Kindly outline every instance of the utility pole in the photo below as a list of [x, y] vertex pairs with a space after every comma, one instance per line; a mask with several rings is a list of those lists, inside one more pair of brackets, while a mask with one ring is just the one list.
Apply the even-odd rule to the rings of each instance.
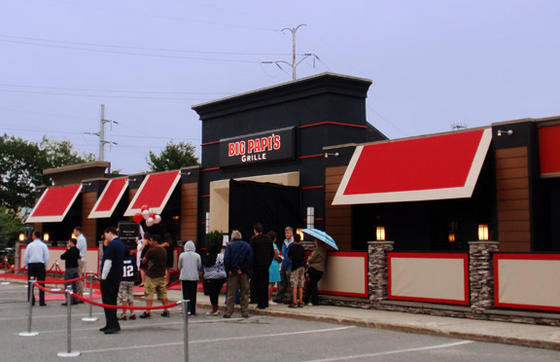
[[296, 70], [298, 65], [303, 61], [309, 57], [313, 57], [313, 65], [315, 65], [315, 60], [319, 60], [318, 56], [313, 53], [307, 53], [303, 54], [303, 58], [298, 62], [296, 62], [296, 33], [301, 26], [306, 26], [306, 24], [301, 24], [294, 28], [288, 28], [288, 27], [281, 29], [282, 32], [289, 31], [292, 36], [292, 59], [291, 63], [282, 60], [274, 61], [262, 61], [261, 64], [274, 64], [280, 68], [283, 69], [280, 63], [286, 64], [291, 67], [292, 71], [292, 80], [296, 80]]
[[116, 142], [108, 141], [105, 138], [105, 124], [107, 123], [114, 124], [118, 124], [118, 122], [110, 120], [105, 119], [105, 105], [101, 103], [100, 108], [100, 119], [99, 132], [84, 132], [84, 134], [93, 135], [98, 136], [99, 140], [99, 147], [98, 160], [103, 162], [104, 158], [104, 148], [106, 144], [118, 145]]

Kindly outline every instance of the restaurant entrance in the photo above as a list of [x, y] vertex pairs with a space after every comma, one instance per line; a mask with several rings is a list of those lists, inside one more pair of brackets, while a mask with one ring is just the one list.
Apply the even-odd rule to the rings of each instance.
[[276, 232], [280, 241], [283, 235], [283, 231], [286, 226], [291, 226], [296, 228], [303, 223], [303, 217], [301, 214], [301, 195], [299, 187], [287, 186], [271, 183], [265, 183], [250, 181], [242, 181], [230, 180], [229, 221], [230, 230], [237, 229], [241, 231], [244, 239], [248, 241], [253, 233], [253, 224], [257, 222], [263, 224], [265, 232], [272, 231]]

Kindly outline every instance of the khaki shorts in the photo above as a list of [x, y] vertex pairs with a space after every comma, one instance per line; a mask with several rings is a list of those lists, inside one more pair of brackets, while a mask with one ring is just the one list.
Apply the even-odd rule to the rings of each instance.
[[146, 300], [153, 300], [153, 295], [155, 291], [159, 300], [167, 299], [166, 279], [165, 276], [157, 278], [151, 278], [146, 276], [145, 284], [144, 293]]
[[305, 277], [305, 270], [304, 266], [299, 268], [295, 270], [292, 270], [290, 278], [290, 283], [292, 288], [296, 287], [297, 288], [302, 288], [304, 287]]
[[118, 297], [118, 303], [121, 304], [124, 302], [131, 303], [133, 302], [133, 292], [134, 282], [122, 281], [121, 281], [119, 286]]

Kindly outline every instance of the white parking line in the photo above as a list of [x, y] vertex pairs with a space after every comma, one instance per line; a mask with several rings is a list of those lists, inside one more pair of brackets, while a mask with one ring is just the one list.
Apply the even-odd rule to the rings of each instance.
[[[354, 328], [354, 326], [341, 327], [324, 329], [304, 330], [306, 331], [289, 332], [270, 334], [253, 335], [247, 336], [228, 337], [208, 339], [189, 341], [189, 345], [194, 344], [210, 343], [228, 341], [252, 339], [261, 338], [265, 338], [296, 335], [318, 333], [323, 333], [344, 330]], [[183, 345], [182, 341], [176, 342], [148, 345], [139, 345], [122, 347], [118, 347], [90, 350], [82, 350], [81, 353], [95, 353], [117, 351], [164, 347], [169, 347]]]
[[[125, 327], [121, 327], [122, 331], [133, 330], [139, 328], [144, 328], [154, 326], [179, 325], [184, 324], [184, 321], [178, 321], [176, 322], [168, 322], [145, 324], [136, 324], [132, 323]], [[200, 324], [223, 323], [234, 322], [243, 320], [243, 318], [232, 318], [228, 320], [219, 319], [211, 320], [189, 321], [189, 325], [192, 324]], [[85, 331], [91, 331], [98, 330], [100, 327], [90, 327], [88, 328], [72, 328], [72, 332]], [[46, 330], [44, 331], [40, 330], [39, 331], [41, 334], [50, 333], [66, 333], [67, 329]]]
[[347, 356], [337, 357], [307, 361], [308, 362], [317, 362], [338, 361], [354, 359], [361, 358], [366, 358], [396, 354], [401, 353], [413, 352], [430, 350], [446, 348], [473, 343], [475, 341], [461, 341], [459, 342], [449, 343], [447, 344], [435, 345], [423, 347], [412, 348], [397, 350], [381, 352], [365, 354]]

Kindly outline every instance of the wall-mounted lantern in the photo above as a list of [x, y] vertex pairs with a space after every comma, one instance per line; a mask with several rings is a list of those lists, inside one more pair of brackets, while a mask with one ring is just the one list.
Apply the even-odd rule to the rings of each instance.
[[455, 234], [453, 233], [449, 233], [448, 237], [448, 241], [451, 243], [454, 243], [455, 241]]
[[43, 241], [48, 242], [50, 238], [50, 237], [49, 233], [44, 233], [43, 236]]
[[486, 224], [479, 224], [478, 227], [478, 239], [482, 241], [490, 240], [489, 239], [489, 232], [488, 225]]
[[376, 240], [380, 241], [384, 241], [385, 239], [385, 227], [383, 226], [377, 226], [376, 229]]
[[21, 242], [25, 241], [25, 235], [24, 233], [20, 233], [18, 237], [18, 240]]
[[307, 207], [307, 228], [314, 228], [314, 207]]

